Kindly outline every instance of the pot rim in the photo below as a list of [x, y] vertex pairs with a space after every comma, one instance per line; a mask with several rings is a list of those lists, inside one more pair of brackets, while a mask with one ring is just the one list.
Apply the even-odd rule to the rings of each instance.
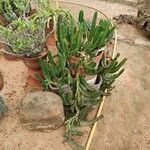
[[[18, 58], [19, 59], [23, 59], [28, 60], [28, 59], [32, 60], [40, 58], [41, 56], [42, 54], [42, 56], [46, 54], [48, 50], [47, 50], [46, 46], [42, 51], [38, 53], [33, 57], [23, 55], [19, 54], [12, 53], [7, 51], [8, 50], [3, 51], [4, 55], [7, 55]], [[6, 45], [5, 44], [4, 49], [7, 49], [9, 47]]]
[[48, 52], [49, 51], [45, 48], [44, 50], [37, 54], [37, 56], [33, 57], [26, 57], [22, 56], [22, 59], [27, 61], [30, 60], [36, 60], [41, 58], [47, 54]]

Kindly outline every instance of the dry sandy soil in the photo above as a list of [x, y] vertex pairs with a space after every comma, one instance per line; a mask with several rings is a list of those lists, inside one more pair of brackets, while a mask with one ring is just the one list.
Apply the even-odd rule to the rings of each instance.
[[[99, 122], [90, 150], [150, 150], [150, 49], [149, 40], [145, 38], [144, 33], [129, 25], [119, 25], [118, 27], [119, 41], [117, 47], [117, 52], [121, 52], [122, 56], [128, 58], [128, 62], [125, 66], [126, 70], [122, 76], [116, 82], [116, 87], [111, 96], [106, 99], [103, 110], [104, 119]], [[20, 125], [18, 114], [19, 110], [18, 108], [20, 100], [25, 96], [28, 90], [26, 86], [27, 70], [22, 61], [8, 61], [2, 56], [0, 56], [0, 70], [4, 77], [5, 85], [0, 94], [4, 96], [9, 110], [8, 116], [0, 121], [0, 150], [71, 150], [68, 144], [64, 143], [63, 138], [64, 127], [62, 127], [58, 130], [50, 133], [32, 132], [25, 129]], [[83, 3], [101, 10], [109, 16], [111, 17], [118, 14], [123, 13], [136, 14], [137, 10], [129, 6], [114, 3], [102, 2], [98, 0], [76, 0], [73, 2]], [[84, 145], [88, 135], [89, 127], [82, 129], [85, 131], [85, 136], [81, 139], [77, 139]], [[140, 45], [135, 41], [140, 41]]]

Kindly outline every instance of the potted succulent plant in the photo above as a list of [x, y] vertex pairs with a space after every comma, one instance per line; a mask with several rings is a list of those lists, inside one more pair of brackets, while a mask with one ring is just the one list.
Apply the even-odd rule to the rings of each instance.
[[[20, 1], [16, 0], [1, 0], [0, 3], [0, 25], [5, 26], [6, 26], [14, 20], [20, 17], [22, 18], [28, 16], [31, 11], [31, 6], [28, 0], [24, 0]], [[0, 43], [1, 46], [4, 46], [2, 45], [4, 44]]]
[[[5, 47], [5, 55], [7, 59], [12, 60], [22, 59], [26, 66], [33, 72], [32, 70], [39, 69], [38, 62], [37, 64], [38, 60], [39, 59], [46, 56], [47, 54], [47, 47], [49, 42], [47, 42], [50, 34], [52, 34], [53, 30], [54, 23], [58, 15], [63, 13], [66, 17], [69, 13], [66, 12], [61, 9], [53, 9], [50, 4], [49, 0], [35, 0], [33, 4], [37, 4], [38, 8], [37, 6], [38, 11], [36, 11], [31, 15], [32, 11], [30, 2], [27, 0], [25, 0], [20, 3], [18, 1], [14, 1], [8, 0], [7, 2], [1, 3], [1, 11], [4, 17], [6, 17], [7, 21], [9, 24], [7, 27], [2, 25], [0, 25], [0, 39], [1, 43], [3, 43]], [[48, 24], [50, 25], [50, 28], [48, 33], [46, 29]]]
[[0, 16], [1, 20], [0, 21], [1, 25], [5, 25], [4, 26], [9, 24], [10, 23], [14, 20], [18, 19], [19, 18], [23, 18], [28, 16], [31, 12], [31, 5], [29, 1], [27, 0], [1, 0], [0, 3]]
[[[56, 46], [58, 51], [65, 54], [70, 64], [71, 63], [73, 67], [74, 66], [78, 64], [80, 60], [81, 57], [85, 57], [86, 61], [86, 63], [89, 63], [94, 60], [93, 64], [91, 65], [96, 65], [101, 58], [104, 50], [103, 48], [108, 44], [112, 37], [113, 36], [114, 28], [112, 25], [110, 20], [100, 20], [98, 23], [97, 17], [97, 13], [96, 11], [91, 22], [87, 21], [84, 17], [84, 12], [81, 10], [79, 14], [78, 21], [76, 21], [73, 17], [69, 19], [64, 16], [60, 15], [58, 19], [57, 26], [57, 37]], [[72, 66], [72, 76], [76, 76], [77, 70], [74, 70]], [[83, 74], [84, 73], [84, 69], [82, 68], [81, 70]]]
[[[97, 23], [97, 11], [95, 14], [91, 23], [84, 19], [82, 10], [79, 15], [79, 21], [75, 22], [75, 20], [71, 19], [69, 20], [63, 16], [59, 16], [57, 24], [57, 29], [56, 31], [57, 39], [56, 43], [57, 53], [56, 55], [50, 51], [46, 59], [39, 60], [39, 64], [42, 70], [43, 77], [36, 75], [41, 82], [45, 90], [51, 90], [61, 96], [64, 104], [65, 109], [66, 121], [65, 123], [66, 127], [65, 135], [66, 139], [72, 143], [72, 137], [75, 135], [82, 135], [82, 133], [75, 128], [78, 126], [92, 123], [102, 118], [101, 116], [92, 120], [87, 120], [86, 115], [90, 108], [100, 103], [100, 99], [105, 95], [109, 95], [111, 90], [114, 89], [112, 85], [117, 77], [118, 77], [123, 73], [124, 69], [120, 69], [126, 61], [124, 58], [120, 63], [118, 60], [119, 55], [118, 53], [114, 59], [109, 57], [104, 49], [100, 49], [105, 46], [112, 36], [114, 28], [110, 26], [110, 20], [102, 20]], [[96, 80], [94, 81], [93, 85], [89, 84], [86, 78], [87, 75], [92, 75], [96, 76]], [[96, 58], [102, 50], [101, 57], [96, 63], [95, 57]]]
[[45, 21], [42, 19], [35, 19], [37, 18], [27, 19], [26, 17], [26, 20], [20, 18], [16, 20], [15, 20], [7, 27], [0, 26], [0, 41], [6, 45], [6, 55], [10, 57], [16, 58], [20, 58], [27, 64], [27, 67], [34, 69], [34, 64], [32, 67], [32, 63], [26, 63], [27, 62], [37, 62], [38, 58], [43, 57], [44, 54], [46, 50], [45, 49], [45, 45], [46, 39], [45, 32], [44, 27], [45, 29]]
[[[10, 20], [9, 23], [8, 27], [2, 27], [4, 26], [0, 25], [1, 32], [0, 35], [0, 39], [2, 43], [6, 44], [7, 49], [6, 51], [11, 53], [11, 55], [16, 57], [20, 56], [26, 58], [23, 60], [27, 60], [32, 57], [32, 59], [41, 51], [43, 51], [45, 45], [46, 48], [46, 45], [49, 35], [51, 35], [53, 31], [54, 22], [59, 14], [64, 14], [62, 15], [66, 16], [70, 14], [68, 13], [62, 9], [54, 9], [51, 5], [50, 1], [48, 0], [35, 0], [34, 2], [38, 7], [35, 9], [39, 9], [32, 16], [28, 17], [31, 11], [31, 5], [29, 1], [27, 0], [22, 1], [21, 3], [17, 3], [17, 1], [15, 1], [11, 2], [11, 0], [7, 0], [9, 1], [4, 5], [2, 2], [2, 11], [4, 16]], [[15, 10], [14, 15], [13, 17], [11, 13], [5, 10], [7, 8]], [[48, 22], [50, 25], [50, 31], [48, 34], [46, 29], [48, 25], [47, 26]], [[6, 6], [9, 4], [11, 6]]]
[[[31, 75], [32, 70], [35, 70], [39, 72], [38, 59], [46, 57], [47, 53], [47, 49], [45, 45], [46, 45], [47, 38], [45, 35], [45, 28], [46, 22], [45, 24], [45, 19], [40, 19], [34, 18], [30, 19], [26, 18], [26, 20], [20, 18], [16, 20], [15, 20], [7, 27], [0, 26], [0, 40], [5, 46], [5, 57], [10, 60], [14, 60], [19, 59], [23, 60], [24, 64], [29, 68], [27, 83], [34, 85], [34, 75]], [[28, 80], [29, 78], [30, 80], [30, 81]]]

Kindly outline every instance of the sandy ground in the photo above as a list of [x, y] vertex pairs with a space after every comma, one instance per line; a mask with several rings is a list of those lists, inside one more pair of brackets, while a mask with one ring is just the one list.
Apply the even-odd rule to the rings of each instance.
[[[150, 78], [150, 47], [146, 47], [141, 45], [134, 45], [133, 41], [136, 39], [148, 40], [145, 38], [143, 34], [133, 27], [128, 25], [119, 25], [118, 28], [118, 34], [125, 37], [127, 40], [119, 40], [117, 47], [117, 52], [121, 52], [122, 56], [128, 58], [128, 61], [125, 67], [127, 69], [122, 76], [118, 79], [116, 83], [116, 87], [111, 96], [106, 99], [105, 104], [103, 109], [104, 119], [99, 122], [90, 150], [150, 150]], [[6, 60], [3, 56], [0, 56], [0, 70], [4, 76], [5, 84], [3, 89], [0, 94], [4, 96], [9, 110], [8, 116], [3, 119], [0, 123], [0, 150], [67, 150], [71, 150], [68, 144], [63, 142], [63, 137], [64, 127], [60, 128], [60, 129], [50, 133], [34, 132], [29, 131], [23, 128], [20, 123], [18, 118], [18, 114], [19, 110], [18, 108], [20, 100], [25, 96], [27, 91], [26, 88], [27, 69], [24, 65], [22, 61], [10, 61]], [[82, 3], [87, 5], [92, 6], [102, 11], [111, 17], [118, 14], [123, 13], [136, 14], [137, 11], [136, 8], [124, 5], [112, 3], [102, 2], [98, 0], [74, 0], [74, 2]], [[82, 139], [78, 139], [83, 145], [87, 138], [87, 134], [90, 128], [88, 127], [84, 129], [85, 135]]]

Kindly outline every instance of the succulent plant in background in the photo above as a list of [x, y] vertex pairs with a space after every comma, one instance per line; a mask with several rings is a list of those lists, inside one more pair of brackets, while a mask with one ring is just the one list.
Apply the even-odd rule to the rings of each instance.
[[139, 9], [137, 17], [137, 24], [139, 28], [145, 28], [147, 32], [146, 34], [150, 37], [150, 1], [148, 6], [147, 4], [147, 8], [143, 8]]
[[59, 9], [59, 7], [55, 7], [54, 4], [52, 7], [52, 3], [51, 0], [36, 0], [33, 2], [37, 5], [38, 13], [38, 17], [49, 19], [47, 18], [53, 18], [54, 15], [55, 17], [58, 13], [58, 12], [62, 11], [66, 12], [62, 9]]
[[8, 24], [12, 22], [12, 21], [17, 19], [19, 18], [23, 18], [27, 17], [31, 10], [31, 5], [29, 1], [30, 0], [1, 0], [0, 3], [0, 15], [2, 15], [5, 20]]
[[27, 19], [26, 17], [26, 20], [19, 18], [16, 20], [15, 20], [7, 27], [0, 26], [0, 41], [6, 45], [7, 47], [7, 52], [9, 52], [9, 53], [21, 56], [30, 57], [34, 57], [44, 49], [46, 40], [45, 31], [45, 21], [42, 19], [35, 19], [37, 18]]
[[57, 0], [56, 2], [56, 6], [53, 1], [53, 4], [51, 0], [35, 0], [34, 3], [37, 7], [38, 11], [37, 12], [37, 17], [40, 18], [45, 18], [46, 22], [47, 20], [47, 24], [46, 28], [48, 32], [48, 30], [53, 31], [55, 28], [56, 30], [57, 19], [59, 15], [62, 15], [69, 18], [73, 17], [69, 12], [65, 10], [60, 8], [57, 3]]

